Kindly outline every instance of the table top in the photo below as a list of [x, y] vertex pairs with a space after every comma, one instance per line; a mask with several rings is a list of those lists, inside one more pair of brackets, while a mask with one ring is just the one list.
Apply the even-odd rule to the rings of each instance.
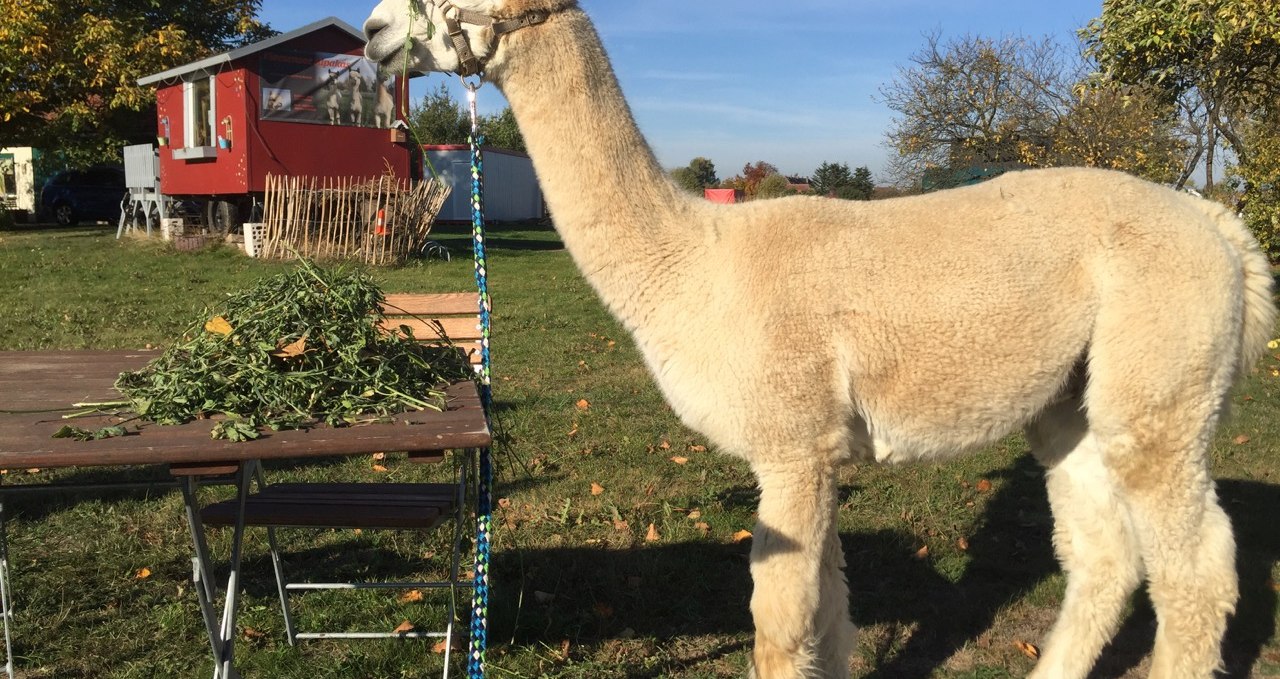
[[198, 420], [187, 424], [163, 426], [137, 420], [128, 423], [129, 435], [93, 441], [51, 438], [66, 423], [91, 430], [119, 423], [119, 417], [104, 415], [63, 420], [62, 415], [76, 410], [72, 403], [122, 400], [113, 385], [120, 372], [138, 369], [160, 353], [153, 351], [0, 351], [0, 469], [40, 467], [150, 464], [188, 464], [401, 451], [424, 452], [489, 446], [491, 437], [477, 387], [470, 381], [448, 386], [446, 411], [413, 411], [395, 416], [388, 422], [337, 428], [319, 425], [305, 429], [273, 431], [264, 429], [259, 439], [243, 442], [211, 439], [212, 420]]

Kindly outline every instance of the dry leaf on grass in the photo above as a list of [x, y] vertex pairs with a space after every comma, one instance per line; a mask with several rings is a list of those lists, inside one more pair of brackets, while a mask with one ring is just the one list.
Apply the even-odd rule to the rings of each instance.
[[681, 456], [674, 456], [670, 457], [671, 461], [679, 465], [683, 465], [688, 462], [688, 458]]
[[386, 456], [386, 452], [377, 452], [372, 455], [372, 459], [375, 461], [381, 461], [385, 460]]
[[927, 545], [924, 545], [918, 550], [914, 553], [913, 558], [917, 560], [923, 560], [927, 558], [929, 554], [929, 549]]
[[598, 496], [604, 492], [604, 488], [598, 483], [592, 481], [591, 488], [591, 494], [594, 496]]
[[414, 625], [410, 621], [406, 619], [399, 624], [392, 632], [396, 634], [404, 634], [411, 632], [415, 629]]
[[137, 571], [135, 575], [136, 579], [147, 579], [152, 575], [152, 571], [148, 567], [143, 567]]
[[666, 450], [670, 449], [671, 445], [668, 440], [664, 440], [659, 444], [659, 449]]
[[242, 636], [247, 640], [251, 640], [264, 638], [267, 634], [254, 628], [246, 626], [242, 630]]
[[645, 542], [653, 542], [658, 541], [662, 538], [657, 531], [654, 523], [650, 523], [647, 530], [645, 538]]
[[704, 537], [709, 535], [710, 529], [709, 525], [704, 522], [696, 522], [694, 525], [695, 530], [696, 530]]
[[688, 449], [692, 452], [706, 452], [706, 447], [702, 445], [690, 445]]
[[752, 533], [746, 529], [735, 532], [732, 536], [732, 542], [737, 543], [743, 542], [752, 538]]
[[1040, 656], [1040, 651], [1038, 647], [1031, 643], [1019, 640], [1014, 642], [1016, 647], [1026, 656], [1032, 659], [1038, 659]]
[[687, 515], [687, 518], [694, 520], [701, 518], [702, 514], [700, 510], [695, 508], [689, 511]]
[[499, 507], [506, 509], [510, 506], [511, 502], [509, 498], [499, 498], [497, 502]]
[[967, 551], [969, 548], [969, 544], [966, 538], [962, 537], [957, 539], [956, 543], [956, 547], [962, 551]]
[[376, 464], [372, 466], [372, 471], [376, 472], [383, 473], [388, 471], [387, 467], [382, 465]]
[[578, 410], [586, 410], [591, 406], [588, 400], [584, 398], [577, 401], [576, 406]]
[[990, 481], [986, 479], [981, 479], [976, 485], [977, 490], [982, 493], [988, 492], [992, 489], [992, 485]]
[[424, 600], [424, 595], [422, 591], [417, 589], [413, 589], [406, 592], [399, 597], [399, 601], [404, 603], [415, 602], [420, 602]]
[[613, 523], [614, 529], [621, 532], [625, 532], [629, 531], [629, 523], [624, 520], [615, 520]]
[[1240, 434], [1233, 439], [1233, 443], [1237, 445], [1242, 445], [1248, 443], [1251, 439], [1248, 435], [1244, 434]]

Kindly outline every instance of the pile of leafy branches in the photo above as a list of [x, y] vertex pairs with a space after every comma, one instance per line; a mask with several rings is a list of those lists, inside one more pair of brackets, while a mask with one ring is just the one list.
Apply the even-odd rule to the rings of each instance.
[[401, 326], [402, 335], [381, 330], [383, 294], [366, 273], [355, 270], [325, 269], [304, 260], [292, 271], [264, 279], [250, 289], [229, 296], [219, 309], [207, 311], [170, 347], [141, 370], [122, 373], [115, 384], [137, 415], [160, 424], [177, 424], [217, 414], [228, 416], [213, 429], [214, 438], [255, 439], [258, 427], [293, 428], [319, 422], [337, 426], [382, 418], [399, 411], [443, 408], [443, 385], [473, 376], [462, 355], [445, 340], [432, 346], [416, 341], [408, 327]]

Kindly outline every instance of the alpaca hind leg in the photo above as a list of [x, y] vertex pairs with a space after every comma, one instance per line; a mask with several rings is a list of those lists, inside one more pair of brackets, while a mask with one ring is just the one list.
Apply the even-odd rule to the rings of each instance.
[[1148, 589], [1158, 623], [1150, 677], [1154, 679], [1209, 679], [1221, 666], [1220, 648], [1228, 617], [1234, 610], [1239, 591], [1234, 560], [1235, 546], [1229, 519], [1219, 505], [1201, 449], [1193, 454], [1183, 453], [1164, 458], [1145, 471], [1135, 470], [1127, 481], [1126, 493], [1148, 578]]
[[818, 630], [824, 557], [838, 537], [834, 535], [835, 473], [826, 466], [803, 458], [814, 456], [811, 451], [796, 452], [792, 456], [793, 461], [754, 465], [762, 492], [751, 552], [751, 569], [754, 587], [751, 604], [756, 633], [752, 672], [757, 679], [798, 679], [832, 674], [820, 666]]
[[857, 630], [850, 618], [849, 607], [849, 591], [844, 571], [846, 561], [833, 516], [833, 528], [829, 530], [821, 565], [819, 604], [816, 625], [819, 642], [818, 648], [819, 666], [825, 669], [824, 679], [846, 679], [849, 675], [849, 662], [856, 646]]
[[1045, 467], [1048, 495], [1054, 519], [1054, 547], [1068, 580], [1060, 614], [1044, 645], [1039, 663], [1029, 677], [1033, 679], [1083, 679], [1117, 630], [1131, 594], [1141, 582], [1141, 557], [1126, 508], [1122, 503], [1113, 477], [1104, 465], [1097, 439], [1089, 430], [1078, 397], [1071, 397], [1051, 406], [1026, 432], [1034, 454]]

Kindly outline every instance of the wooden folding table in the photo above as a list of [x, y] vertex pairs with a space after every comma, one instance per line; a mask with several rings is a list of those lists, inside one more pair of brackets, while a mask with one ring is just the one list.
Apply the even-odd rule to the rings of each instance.
[[[132, 421], [125, 436], [85, 442], [51, 436], [67, 422], [63, 417], [78, 402], [101, 402], [121, 399], [113, 385], [120, 371], [138, 369], [158, 353], [147, 351], [43, 351], [35, 352], [0, 352], [0, 470], [81, 466], [167, 465], [182, 490], [196, 555], [193, 571], [199, 604], [215, 661], [214, 679], [236, 679], [233, 663], [236, 613], [239, 590], [239, 559], [244, 526], [243, 507], [257, 461], [270, 459], [360, 455], [383, 451], [406, 451], [412, 454], [443, 454], [444, 450], [488, 447], [491, 435], [475, 383], [463, 382], [448, 386], [446, 410], [407, 412], [380, 423], [338, 428], [319, 426], [296, 430], [264, 431], [259, 439], [243, 442], [211, 439], [208, 419], [171, 427]], [[200, 478], [234, 473], [240, 512], [233, 535], [230, 568], [220, 622], [213, 607], [217, 593], [212, 576], [195, 489]], [[29, 486], [0, 485], [0, 590], [6, 645], [6, 670], [11, 678], [14, 674], [9, 628], [13, 610], [4, 527], [4, 496]], [[88, 431], [117, 423], [119, 419], [106, 414], [74, 419], [71, 423]], [[48, 483], [37, 488], [64, 490], [87, 487]]]

